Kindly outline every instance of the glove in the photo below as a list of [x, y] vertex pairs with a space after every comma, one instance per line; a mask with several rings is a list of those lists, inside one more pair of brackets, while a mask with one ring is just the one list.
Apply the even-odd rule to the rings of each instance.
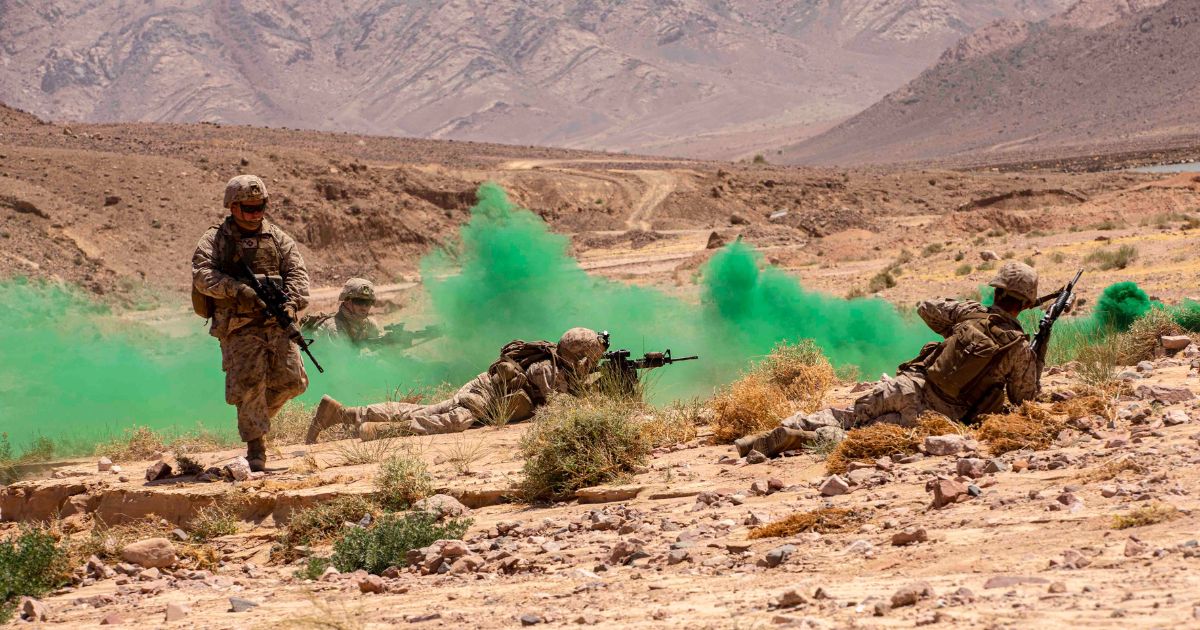
[[294, 305], [290, 304], [286, 304], [283, 308], [286, 315], [294, 322], [298, 321], [297, 315], [297, 311]]
[[265, 307], [265, 305], [250, 286], [246, 284], [240, 284], [237, 290], [236, 299], [239, 306], [244, 309], [260, 309]]

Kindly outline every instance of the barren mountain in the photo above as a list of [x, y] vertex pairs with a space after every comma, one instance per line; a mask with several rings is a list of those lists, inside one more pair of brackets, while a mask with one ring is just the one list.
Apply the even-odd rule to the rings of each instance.
[[1006, 161], [1031, 152], [1083, 153], [1168, 144], [1200, 132], [1194, 105], [1200, 89], [1200, 3], [1184, 0], [1084, 0], [1064, 13], [1039, 23], [1000, 22], [974, 33], [946, 52], [937, 65], [867, 110], [831, 130], [784, 151], [790, 161], [814, 163], [853, 163], [942, 158]]
[[1067, 0], [838, 0], [715, 2], [697, 0], [602, 2], [597, 0], [392, 2], [234, 1], [222, 2], [93, 0], [86, 2], [0, 1], [0, 100], [50, 119], [97, 121], [211, 121], [387, 134], [710, 156], [731, 156], [807, 135], [865, 107], [927, 67], [946, 46], [981, 25], [1000, 18], [1039, 19], [1065, 7]]

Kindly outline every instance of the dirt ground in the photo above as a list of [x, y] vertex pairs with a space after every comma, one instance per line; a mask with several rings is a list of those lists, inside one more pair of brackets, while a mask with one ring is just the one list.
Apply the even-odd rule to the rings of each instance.
[[[130, 481], [121, 481], [89, 459], [53, 466], [53, 478], [16, 483], [0, 493], [5, 520], [71, 513], [59, 525], [66, 531], [135, 520], [153, 514], [167, 527], [185, 527], [197, 510], [232, 491], [254, 498], [244, 507], [238, 533], [214, 539], [223, 560], [213, 571], [180, 566], [157, 575], [91, 579], [48, 596], [49, 626], [87, 627], [110, 623], [207, 628], [282, 627], [377, 628], [401, 624], [432, 627], [504, 628], [525, 625], [669, 628], [836, 627], [888, 628], [926, 625], [999, 628], [1089, 626], [1103, 628], [1179, 628], [1200, 624], [1195, 464], [1200, 463], [1200, 389], [1193, 346], [1182, 354], [1145, 365], [1113, 403], [1110, 418], [1091, 417], [1088, 430], [1067, 430], [1045, 451], [1013, 451], [997, 458], [999, 471], [963, 481], [977, 485], [981, 495], [934, 510], [926, 484], [935, 479], [954, 479], [962, 458], [989, 458], [986, 446], [969, 440], [964, 452], [948, 456], [921, 455], [852, 472], [849, 493], [822, 497], [825, 463], [811, 453], [750, 465], [728, 446], [708, 445], [705, 437], [655, 452], [646, 470], [623, 485], [581, 490], [577, 500], [545, 506], [506, 503], [504, 498], [522, 472], [516, 447], [524, 425], [423, 438], [398, 438], [389, 448], [418, 451], [435, 476], [435, 487], [474, 508], [465, 542], [481, 566], [442, 574], [406, 569], [382, 581], [384, 593], [363, 593], [364, 574], [331, 574], [313, 583], [293, 576], [299, 565], [270, 562], [270, 543], [293, 510], [343, 494], [371, 492], [375, 465], [342, 466], [351, 441], [274, 448], [276, 472], [259, 481], [203, 483], [188, 477], [148, 483], [138, 479], [149, 461], [123, 463]], [[825, 507], [850, 508], [863, 517], [845, 532], [749, 539], [750, 526]], [[1176, 508], [1175, 520], [1120, 531], [1113, 518], [1151, 505]], [[1047, 394], [1068, 391], [1077, 381], [1070, 371], [1046, 377]], [[1129, 459], [1142, 467], [1105, 479], [1105, 465]], [[236, 451], [197, 454], [203, 465], [224, 464]], [[914, 584], [929, 592], [905, 606], [897, 593]], [[164, 624], [167, 605], [187, 604], [183, 620]], [[920, 528], [927, 540], [899, 546], [896, 536]], [[259, 604], [247, 612], [229, 612], [231, 596]], [[828, 402], [842, 404], [854, 395], [841, 387]], [[1156, 395], [1189, 398], [1175, 403], [1154, 402]], [[296, 472], [314, 460], [319, 472]], [[778, 605], [787, 591], [796, 591], [788, 605]], [[624, 543], [639, 551], [627, 561]]]

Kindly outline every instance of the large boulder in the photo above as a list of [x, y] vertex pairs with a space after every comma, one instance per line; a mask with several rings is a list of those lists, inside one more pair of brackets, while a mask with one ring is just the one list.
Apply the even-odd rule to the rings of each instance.
[[138, 541], [125, 546], [121, 552], [121, 556], [124, 561], [148, 568], [168, 568], [174, 565], [176, 561], [175, 549], [171, 542], [166, 538], [157, 537]]

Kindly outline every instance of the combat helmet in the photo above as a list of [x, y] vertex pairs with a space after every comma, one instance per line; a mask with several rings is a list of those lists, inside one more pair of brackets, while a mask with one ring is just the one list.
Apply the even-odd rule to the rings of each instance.
[[339, 296], [339, 302], [354, 299], [362, 299], [374, 301], [376, 298], [373, 283], [368, 280], [360, 278], [350, 278], [344, 285]]
[[224, 205], [227, 209], [234, 203], [249, 203], [256, 205], [268, 201], [268, 193], [264, 182], [260, 177], [252, 175], [238, 175], [229, 180], [226, 186], [224, 196]]
[[568, 363], [572, 365], [578, 365], [586, 361], [588, 369], [598, 364], [606, 349], [606, 345], [600, 334], [593, 330], [581, 327], [576, 327], [564, 332], [557, 345], [558, 355]]
[[1028, 305], [1034, 304], [1037, 300], [1038, 282], [1037, 272], [1030, 266], [1020, 262], [1011, 261], [1004, 264], [999, 270], [989, 286], [1004, 290], [1007, 294], [1022, 300]]

